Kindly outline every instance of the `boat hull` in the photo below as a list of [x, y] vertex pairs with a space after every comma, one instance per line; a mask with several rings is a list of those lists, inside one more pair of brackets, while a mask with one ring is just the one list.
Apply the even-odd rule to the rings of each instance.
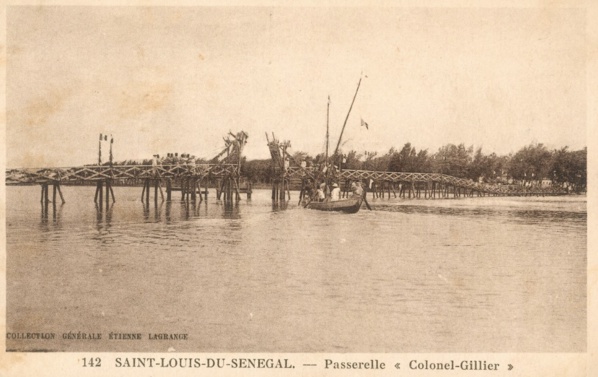
[[359, 197], [351, 198], [343, 199], [335, 201], [311, 202], [307, 204], [306, 208], [311, 209], [323, 211], [333, 211], [347, 213], [357, 213], [362, 205], [363, 198]]

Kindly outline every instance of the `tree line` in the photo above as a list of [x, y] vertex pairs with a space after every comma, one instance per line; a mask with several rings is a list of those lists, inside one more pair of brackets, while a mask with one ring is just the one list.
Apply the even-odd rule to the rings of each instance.
[[[537, 185], [559, 185], [575, 192], [583, 192], [587, 190], [587, 147], [580, 150], [571, 150], [567, 147], [550, 150], [542, 143], [534, 143], [523, 147], [515, 153], [500, 156], [495, 153], [485, 154], [481, 148], [475, 149], [471, 146], [448, 144], [443, 146], [435, 153], [429, 153], [427, 149], [417, 149], [407, 142], [400, 150], [392, 148], [385, 154], [380, 155], [376, 152], [368, 152], [360, 153], [354, 150], [332, 156], [329, 161], [343, 169], [368, 170], [404, 172], [439, 173], [486, 183]], [[270, 159], [258, 160], [242, 160], [241, 174], [255, 183], [270, 183], [273, 177], [273, 172]], [[324, 154], [313, 156], [301, 151], [293, 153], [289, 160], [296, 164], [305, 161], [308, 166], [318, 166], [324, 162]]]

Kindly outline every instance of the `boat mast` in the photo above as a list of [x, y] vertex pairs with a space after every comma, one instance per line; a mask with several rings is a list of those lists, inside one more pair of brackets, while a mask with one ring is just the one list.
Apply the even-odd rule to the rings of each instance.
[[333, 156], [337, 154], [342, 138], [344, 130], [350, 114], [352, 108], [356, 98], [360, 85], [362, 78], [360, 77], [355, 94], [354, 95], [353, 99], [346, 117], [343, 125], [339, 139], [335, 149], [334, 155]]
[[328, 159], [329, 141], [329, 114], [330, 100], [330, 96], [328, 96], [327, 111], [327, 120], [326, 139], [326, 145], [325, 162], [326, 164], [328, 163]]

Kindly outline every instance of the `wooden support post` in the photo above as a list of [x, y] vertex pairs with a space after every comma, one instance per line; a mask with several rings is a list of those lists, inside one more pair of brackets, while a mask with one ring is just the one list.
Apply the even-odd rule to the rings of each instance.
[[167, 179], [166, 188], [167, 195], [166, 199], [168, 203], [169, 202], [171, 201], [172, 181], [171, 178], [169, 178]]
[[221, 180], [223, 181], [222, 182], [220, 186], [220, 198], [226, 202], [227, 201], [226, 194], [226, 178], [225, 178]]
[[228, 202], [232, 202], [233, 200], [233, 178], [231, 178], [229, 177], [227, 184], [227, 192], [228, 196], [227, 200]]
[[197, 184], [199, 193], [199, 202], [201, 203], [203, 200], [202, 195], [203, 195], [201, 183], [202, 177], [198, 178]]
[[106, 180], [105, 185], [106, 185], [105, 192], [106, 206], [106, 210], [110, 209], [109, 208], [110, 200], [109, 192], [110, 194], [109, 180]]
[[110, 196], [109, 198], [110, 190], [110, 184], [109, 180], [106, 180], [105, 185], [107, 186], [105, 187], [106, 193], [106, 204], [108, 205], [110, 201]]
[[225, 179], [222, 179], [222, 181], [218, 182], [218, 184], [220, 188], [217, 197], [218, 195], [218, 200], [221, 200], [226, 181]]
[[158, 198], [158, 179], [155, 179], [154, 182], [154, 202], [157, 206]]
[[[142, 204], [144, 202], [144, 198], [146, 187], [146, 183], [144, 179], [142, 192], [141, 197]], [[97, 197], [97, 194], [96, 195]]]
[[41, 202], [42, 208], [42, 219], [47, 219], [48, 213], [49, 204], [48, 199], [48, 187], [47, 183], [43, 183], [45, 184], [42, 184], [42, 204]]
[[247, 181], [246, 186], [246, 191], [247, 199], [250, 200], [252, 195], [252, 183], [249, 181]]
[[158, 185], [160, 193], [162, 203], [163, 201], [164, 203], [164, 195], [162, 187], [161, 180], [158, 180]]
[[[96, 204], [98, 199], [99, 193], [99, 187], [97, 183], [96, 184], [96, 190], [94, 200], [94, 201]], [[143, 201], [143, 196], [142, 199]]]
[[115, 203], [115, 196], [113, 190], [112, 184], [110, 182], [110, 191], [112, 199], [112, 202]]
[[57, 187], [58, 192], [61, 200], [64, 205], [65, 201], [62, 193], [61, 190], [60, 184], [58, 184]]
[[56, 196], [57, 192], [56, 183], [53, 183], [53, 198], [52, 202], [55, 203], [56, 203]]
[[226, 178], [224, 178], [222, 182], [221, 189], [221, 198], [226, 202], [228, 201], [227, 194], [228, 192], [227, 187], [227, 183], [228, 183]]
[[150, 185], [150, 179], [146, 179], [146, 183], [145, 181], [146, 187], [145, 193], [146, 197], [146, 203], [149, 207], [149, 203]]
[[99, 199], [99, 203], [100, 209], [103, 205], [103, 183], [100, 179], [97, 184], [98, 185]]
[[241, 199], [239, 183], [238, 179], [235, 179], [234, 182], [236, 194], [236, 201], [240, 201]]
[[302, 183], [302, 186], [300, 190], [299, 196], [298, 205], [300, 205], [303, 199], [304, 195], [304, 188]]
[[196, 197], [197, 183], [195, 179], [196, 178], [190, 178], [191, 196], [191, 200], [194, 202], [196, 202]]
[[43, 184], [40, 185], [41, 191], [40, 203], [44, 204], [44, 184]]

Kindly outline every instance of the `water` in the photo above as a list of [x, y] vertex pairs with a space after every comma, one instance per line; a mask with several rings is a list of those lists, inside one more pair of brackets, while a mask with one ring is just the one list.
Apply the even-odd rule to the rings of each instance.
[[[267, 191], [255, 191], [251, 201], [242, 200], [238, 205], [226, 206], [210, 197], [208, 203], [187, 206], [178, 202], [145, 208], [140, 201], [140, 188], [115, 187], [117, 203], [108, 210], [98, 211], [93, 202], [94, 187], [63, 187], [67, 203], [44, 215], [39, 200], [39, 187], [7, 187], [7, 332], [54, 332], [55, 340], [7, 340], [7, 350], [102, 351], [277, 352], [582, 352], [586, 350], [587, 214], [585, 197], [507, 198], [472, 198], [452, 200], [369, 200], [374, 211], [362, 210], [354, 215], [321, 212], [296, 208], [296, 192], [288, 208], [272, 205]], [[188, 333], [188, 340], [148, 340], [149, 333]], [[62, 338], [68, 332], [102, 333], [102, 340], [75, 340]], [[143, 340], [108, 340], [108, 333], [142, 333]]]

